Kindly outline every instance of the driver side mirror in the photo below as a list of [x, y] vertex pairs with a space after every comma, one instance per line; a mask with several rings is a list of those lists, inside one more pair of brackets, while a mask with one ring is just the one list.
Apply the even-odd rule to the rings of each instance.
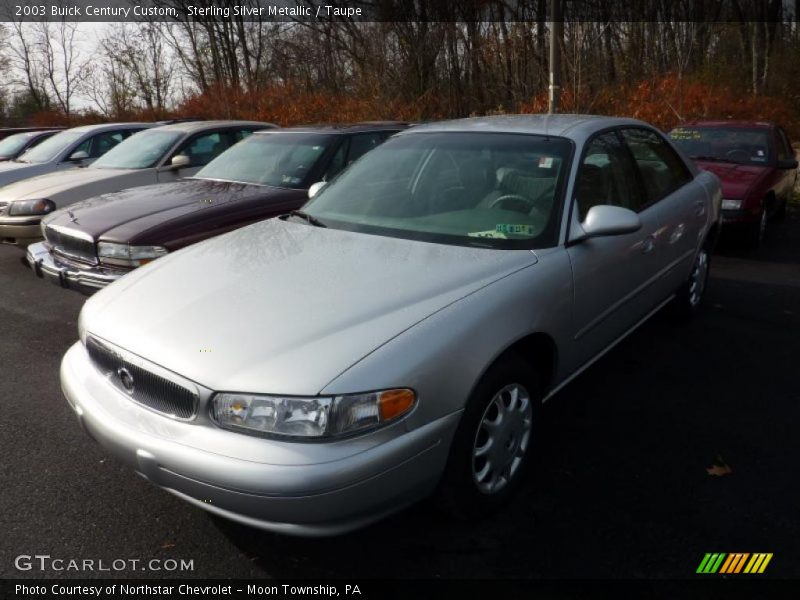
[[584, 220], [581, 224], [584, 234], [580, 239], [621, 235], [635, 232], [642, 228], [642, 222], [636, 213], [626, 208], [610, 205], [597, 205], [590, 208]]
[[179, 154], [174, 156], [171, 160], [170, 165], [172, 169], [177, 170], [191, 166], [191, 159], [187, 155], [183, 154]]
[[82, 151], [77, 151], [71, 154], [68, 159], [69, 162], [79, 162], [85, 160], [89, 158], [88, 152]]
[[786, 170], [793, 169], [798, 169], [798, 160], [794, 159], [785, 159], [783, 160], [778, 160], [776, 165], [778, 169]]
[[319, 193], [327, 184], [327, 182], [322, 181], [314, 183], [309, 189], [308, 192], [308, 198], [311, 199]]

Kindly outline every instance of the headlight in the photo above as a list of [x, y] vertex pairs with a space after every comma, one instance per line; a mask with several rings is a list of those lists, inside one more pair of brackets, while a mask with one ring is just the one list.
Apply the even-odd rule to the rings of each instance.
[[160, 246], [131, 246], [124, 244], [105, 242], [98, 242], [98, 256], [101, 263], [116, 266], [137, 267], [147, 263], [168, 253], [166, 249]]
[[742, 204], [742, 200], [723, 199], [720, 207], [724, 210], [739, 210]]
[[416, 403], [416, 395], [411, 389], [394, 389], [384, 391], [332, 397], [293, 397], [221, 393], [213, 398], [211, 413], [212, 419], [221, 426], [229, 429], [269, 434], [277, 436], [303, 438], [327, 438], [349, 434], [373, 428], [392, 421], [409, 412]]
[[50, 213], [55, 210], [56, 206], [51, 200], [45, 199], [36, 199], [32, 200], [16, 201], [10, 204], [8, 210], [9, 216], [28, 216], [45, 215]]

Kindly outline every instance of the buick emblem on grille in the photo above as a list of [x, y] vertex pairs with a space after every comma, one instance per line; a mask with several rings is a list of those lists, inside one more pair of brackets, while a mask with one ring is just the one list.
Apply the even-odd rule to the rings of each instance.
[[117, 370], [117, 374], [124, 389], [130, 394], [132, 394], [134, 390], [134, 379], [131, 373], [125, 367], [121, 367]]

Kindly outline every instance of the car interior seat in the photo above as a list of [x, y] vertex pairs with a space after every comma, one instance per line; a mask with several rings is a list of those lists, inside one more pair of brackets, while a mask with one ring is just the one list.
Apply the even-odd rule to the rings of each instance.
[[579, 215], [581, 222], [585, 218], [591, 208], [598, 205], [609, 204], [609, 198], [607, 180], [603, 167], [590, 164], [585, 164], [581, 166], [575, 185], [575, 196], [579, 210]]

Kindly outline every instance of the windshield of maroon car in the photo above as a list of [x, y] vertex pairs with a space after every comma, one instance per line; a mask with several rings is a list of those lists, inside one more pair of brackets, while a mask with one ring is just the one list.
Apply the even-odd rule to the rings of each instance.
[[0, 141], [0, 157], [17, 155], [15, 154], [23, 148], [33, 136], [28, 133], [21, 133], [19, 134], [12, 135]]
[[310, 186], [306, 180], [328, 148], [333, 144], [336, 136], [323, 134], [300, 132], [284, 132], [280, 133], [258, 133], [250, 136], [221, 154], [197, 173], [196, 178], [230, 181], [287, 188], [301, 188]]
[[183, 132], [169, 131], [160, 131], [156, 129], [137, 133], [118, 144], [94, 162], [90, 168], [144, 169], [156, 166], [164, 156], [183, 136]]
[[700, 160], [729, 162], [742, 164], [767, 165], [771, 159], [769, 140], [769, 130], [765, 128], [727, 127], [678, 127], [670, 132], [669, 137], [684, 153], [694, 159]]
[[20, 162], [35, 163], [37, 164], [49, 162], [58, 156], [74, 143], [80, 139], [82, 134], [77, 132], [66, 131], [56, 134], [40, 144], [22, 154], [19, 159]]
[[556, 243], [562, 193], [572, 147], [570, 140], [535, 135], [466, 132], [430, 133], [419, 132], [396, 137], [364, 155], [304, 207], [304, 211], [325, 226], [373, 234], [443, 243], [501, 248], [528, 248], [552, 246]]

